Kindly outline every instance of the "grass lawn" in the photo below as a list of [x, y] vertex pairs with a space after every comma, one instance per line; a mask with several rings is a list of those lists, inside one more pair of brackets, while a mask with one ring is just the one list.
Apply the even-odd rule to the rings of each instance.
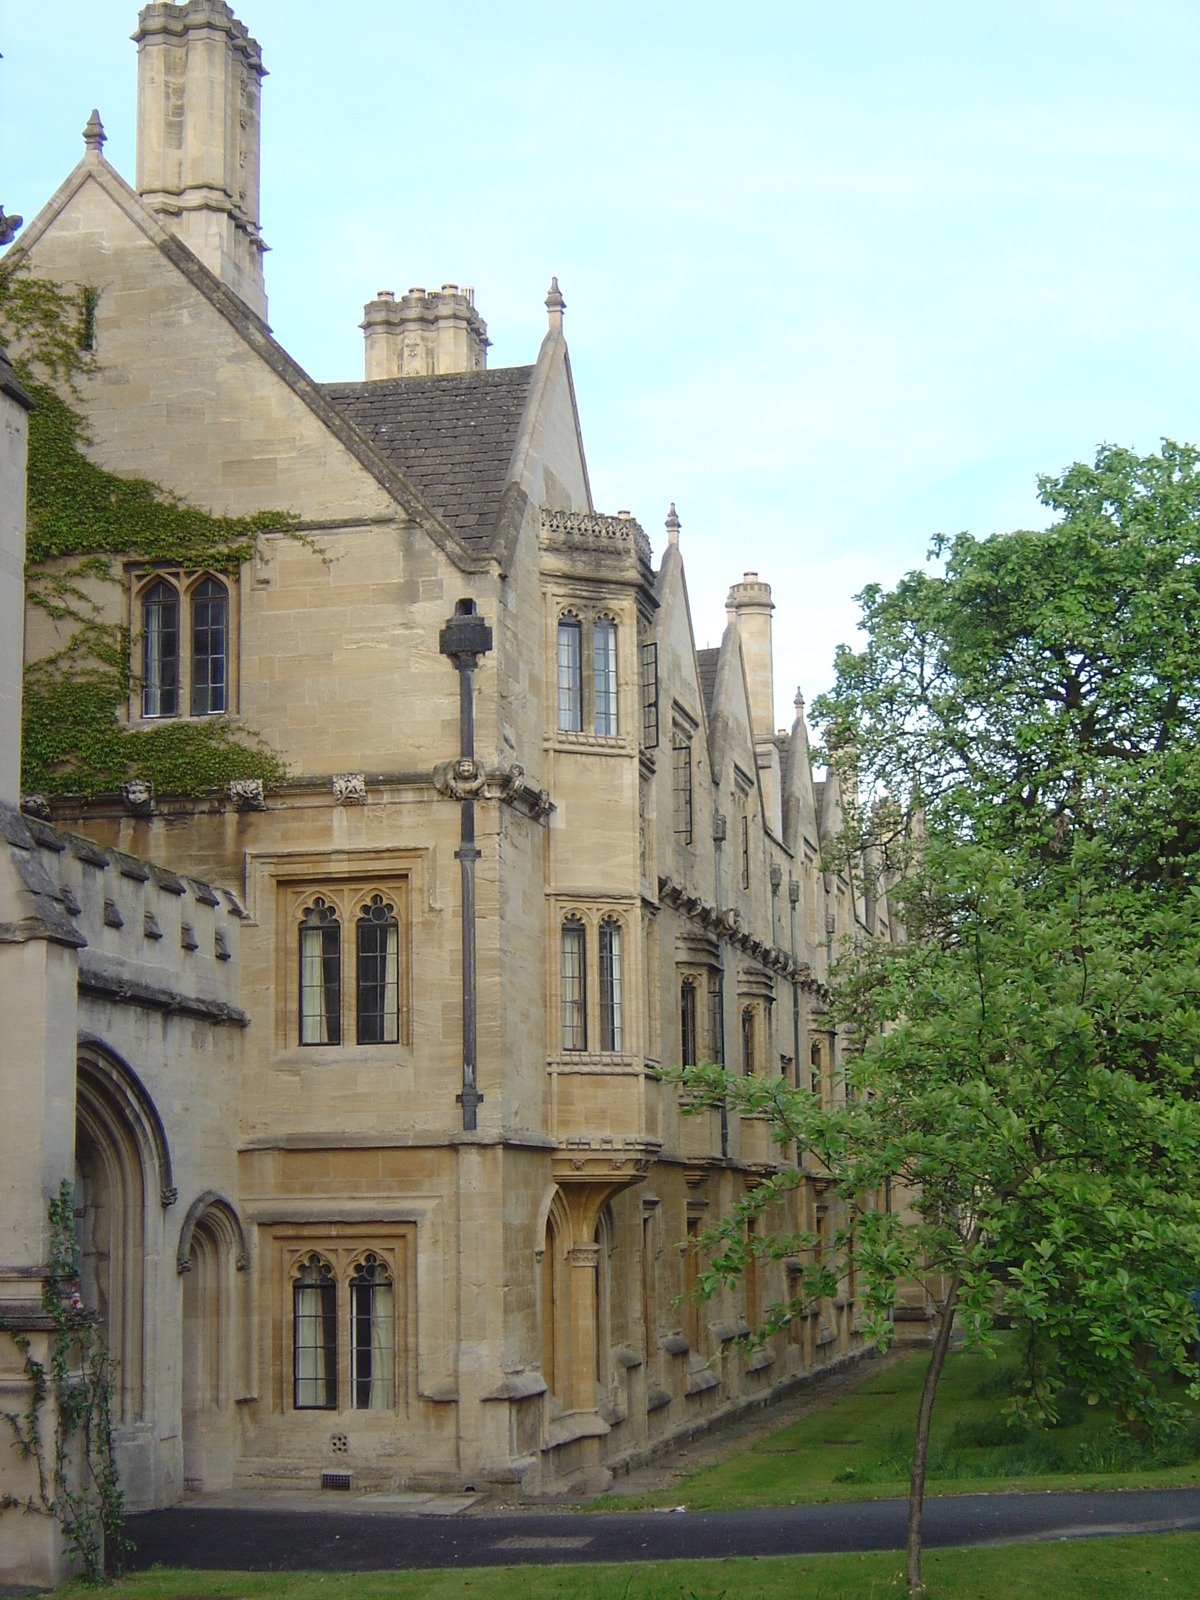
[[[904, 1595], [902, 1556], [890, 1554], [612, 1565], [461, 1569], [439, 1572], [277, 1575], [155, 1570], [98, 1591], [112, 1600], [329, 1600], [545, 1600], [735, 1600], [883, 1600]], [[1145, 1596], [1194, 1595], [1200, 1590], [1200, 1534], [1179, 1534], [928, 1552], [924, 1564], [928, 1600], [1144, 1600]], [[77, 1600], [91, 1600], [98, 1592], [76, 1586], [56, 1593]]]
[[[1200, 1484], [1200, 1416], [1193, 1407], [1192, 1424], [1169, 1444], [1154, 1452], [1129, 1436], [1110, 1410], [1066, 1396], [1058, 1427], [1027, 1430], [1010, 1426], [1003, 1408], [1016, 1367], [1013, 1352], [1002, 1342], [997, 1358], [954, 1350], [947, 1357], [933, 1416], [927, 1489], [931, 1494], [1016, 1489], [1144, 1487]], [[813, 1412], [730, 1459], [699, 1471], [669, 1491], [636, 1497], [608, 1495], [592, 1503], [591, 1509], [604, 1510], [670, 1504], [709, 1509], [906, 1495], [915, 1421], [928, 1353], [915, 1351], [826, 1407]], [[1182, 1384], [1174, 1397], [1185, 1400]]]

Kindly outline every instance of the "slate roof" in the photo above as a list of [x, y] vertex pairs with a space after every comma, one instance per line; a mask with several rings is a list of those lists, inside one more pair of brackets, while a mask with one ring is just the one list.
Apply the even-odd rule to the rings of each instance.
[[476, 553], [486, 553], [493, 538], [505, 480], [535, 368], [525, 365], [473, 373], [320, 385], [323, 395], [392, 467], [404, 473], [432, 510]]
[[720, 648], [711, 648], [696, 651], [701, 691], [707, 718], [711, 724], [713, 699], [720, 653]]

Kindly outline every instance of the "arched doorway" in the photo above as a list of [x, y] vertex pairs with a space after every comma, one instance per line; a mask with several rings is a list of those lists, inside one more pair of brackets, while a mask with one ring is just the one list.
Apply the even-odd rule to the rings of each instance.
[[182, 1281], [181, 1382], [184, 1487], [195, 1490], [228, 1487], [232, 1484], [234, 1449], [234, 1411], [241, 1358], [239, 1346], [239, 1298], [236, 1275], [248, 1265], [244, 1232], [234, 1207], [219, 1194], [207, 1190], [191, 1205], [182, 1225], [176, 1264]]
[[146, 1377], [144, 1366], [146, 1215], [147, 1186], [144, 1157], [137, 1131], [103, 1077], [89, 1070], [95, 1063], [81, 1061], [78, 1079], [75, 1166], [75, 1215], [80, 1254], [80, 1286], [83, 1300], [99, 1314], [101, 1332], [117, 1367], [112, 1419], [120, 1428], [141, 1422], [146, 1412]]

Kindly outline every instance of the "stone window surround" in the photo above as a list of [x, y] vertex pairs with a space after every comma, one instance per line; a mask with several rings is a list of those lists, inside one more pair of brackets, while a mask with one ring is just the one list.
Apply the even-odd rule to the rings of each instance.
[[[396, 1413], [406, 1413], [413, 1388], [409, 1354], [415, 1350], [413, 1318], [415, 1309], [415, 1230], [411, 1225], [387, 1223], [370, 1226], [316, 1223], [309, 1225], [277, 1225], [269, 1229], [269, 1249], [276, 1262], [279, 1292], [277, 1316], [279, 1336], [272, 1339], [272, 1408], [323, 1432], [337, 1416], [343, 1429], [348, 1421], [386, 1418], [393, 1427]], [[350, 1407], [350, 1281], [356, 1266], [370, 1253], [386, 1267], [393, 1285], [393, 1333], [395, 1341], [393, 1408], [381, 1411]], [[331, 1266], [336, 1287], [336, 1343], [337, 1383], [335, 1408], [295, 1408], [293, 1386], [294, 1360], [293, 1281], [313, 1253]]]
[[[409, 874], [394, 872], [316, 877], [279, 884], [279, 961], [277, 965], [277, 1042], [281, 1049], [299, 1051], [318, 1060], [343, 1058], [349, 1054], [378, 1062], [389, 1051], [409, 1054], [412, 1046], [412, 939], [411, 884]], [[399, 929], [399, 1041], [393, 1044], [357, 1044], [357, 921], [376, 893], [393, 906]], [[318, 895], [336, 913], [340, 927], [341, 988], [341, 1044], [301, 1045], [299, 1034], [300, 927], [305, 912]]]
[[[629, 637], [636, 637], [636, 629], [615, 604], [559, 595], [552, 602], [548, 663], [552, 669], [547, 674], [546, 744], [565, 751], [583, 749], [626, 754], [638, 744], [630, 739], [630, 727], [641, 727], [641, 675], [630, 671], [627, 659]], [[610, 735], [595, 732], [594, 625], [604, 621], [616, 628], [617, 678], [617, 733]], [[559, 727], [558, 628], [563, 621], [576, 623], [580, 628], [581, 725], [578, 731]], [[629, 696], [631, 684], [635, 684], [638, 696], [637, 717], [633, 717]]]
[[[633, 978], [631, 925], [627, 907], [569, 901], [552, 902], [553, 929], [548, 944], [551, 954], [548, 1002], [549, 1065], [563, 1067], [604, 1064], [633, 1066], [635, 1052], [632, 1037], [635, 1020], [631, 983]], [[562, 1049], [562, 928], [569, 923], [582, 925], [585, 935], [585, 1047], [581, 1050]], [[622, 1024], [621, 1050], [610, 1052], [596, 1048], [601, 1038], [601, 991], [599, 967], [599, 930], [602, 923], [614, 923], [621, 932]]]
[[[156, 726], [179, 720], [205, 721], [238, 714], [240, 702], [240, 578], [214, 572], [206, 568], [187, 568], [165, 563], [125, 563], [125, 619], [129, 634], [133, 682], [126, 708], [126, 722], [132, 725]], [[142, 597], [159, 580], [174, 588], [179, 598], [178, 671], [178, 711], [168, 716], [142, 716]], [[226, 646], [226, 703], [224, 711], [194, 716], [191, 711], [192, 665], [192, 596], [201, 583], [212, 577], [225, 588], [227, 599]]]

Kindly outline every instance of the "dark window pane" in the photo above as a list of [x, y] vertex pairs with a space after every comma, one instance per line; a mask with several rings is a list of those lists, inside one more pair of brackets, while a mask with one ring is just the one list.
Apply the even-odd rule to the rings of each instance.
[[350, 1388], [352, 1409], [381, 1411], [393, 1409], [395, 1399], [395, 1352], [393, 1287], [386, 1266], [370, 1253], [355, 1270], [350, 1283]]
[[392, 906], [376, 894], [360, 916], [357, 928], [357, 1042], [361, 1044], [394, 1043], [399, 1041], [399, 925]]
[[569, 922], [562, 927], [562, 1047], [564, 1051], [586, 1050], [585, 930], [581, 923]]
[[179, 626], [178, 594], [169, 584], [159, 581], [145, 593], [142, 606], [143, 666], [142, 715], [149, 717], [166, 717], [178, 714], [178, 672]]
[[641, 654], [642, 680], [642, 742], [645, 749], [657, 749], [659, 741], [659, 717], [658, 704], [659, 698], [657, 648], [656, 641], [643, 643]]
[[697, 1065], [697, 1033], [696, 996], [695, 985], [686, 981], [681, 987], [681, 1065], [685, 1067]]
[[673, 766], [674, 833], [684, 843], [691, 845], [693, 828], [692, 793], [691, 744], [685, 739], [677, 735], [673, 745]]
[[213, 579], [205, 579], [192, 594], [192, 662], [191, 713], [195, 716], [224, 712], [227, 708], [227, 641], [228, 601], [225, 586]]

